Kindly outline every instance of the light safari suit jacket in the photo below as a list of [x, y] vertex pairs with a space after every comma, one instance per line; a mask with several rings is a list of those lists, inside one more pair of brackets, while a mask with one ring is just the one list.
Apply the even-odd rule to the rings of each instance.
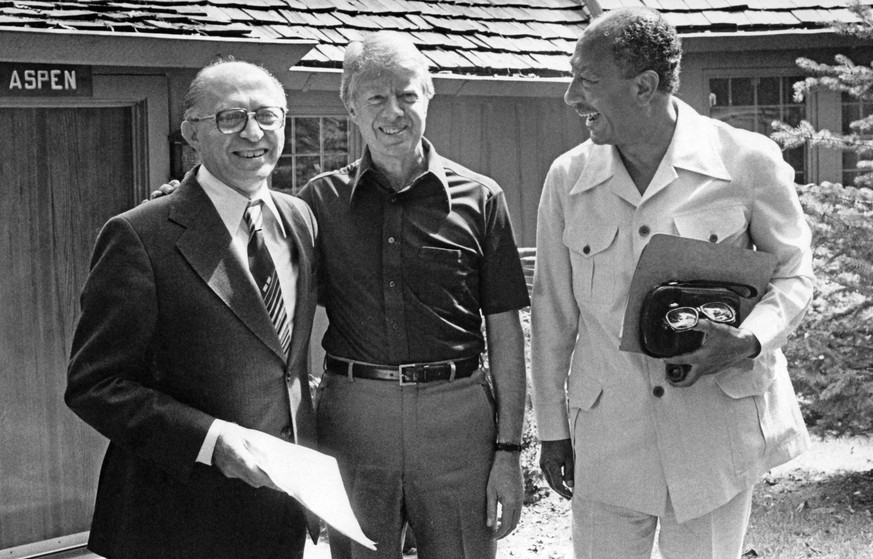
[[[538, 215], [537, 258], [532, 301], [532, 359], [533, 401], [541, 440], [557, 440], [576, 435], [576, 494], [654, 515], [663, 514], [669, 496], [679, 522], [706, 514], [754, 484], [765, 471], [803, 452], [809, 441], [780, 348], [801, 319], [811, 299], [813, 280], [809, 231], [794, 189], [792, 170], [771, 140], [699, 115], [684, 102], [674, 99], [679, 117], [672, 142], [644, 196], [639, 194], [614, 147], [586, 142], [559, 157], [551, 167], [544, 186]], [[642, 249], [656, 232], [771, 252], [779, 261], [766, 293], [740, 326], [754, 332], [763, 347], [758, 357], [714, 375], [703, 376], [692, 388], [673, 388], [666, 382], [664, 361], [618, 350], [629, 285]], [[659, 399], [652, 392], [657, 385], [666, 391]]]

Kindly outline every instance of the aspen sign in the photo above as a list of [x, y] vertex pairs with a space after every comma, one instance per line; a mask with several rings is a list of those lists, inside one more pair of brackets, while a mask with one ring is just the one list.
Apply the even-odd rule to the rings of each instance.
[[0, 90], [0, 96], [31, 97], [88, 97], [92, 95], [92, 75], [91, 66], [16, 63], [0, 63], [0, 82], [2, 86]]

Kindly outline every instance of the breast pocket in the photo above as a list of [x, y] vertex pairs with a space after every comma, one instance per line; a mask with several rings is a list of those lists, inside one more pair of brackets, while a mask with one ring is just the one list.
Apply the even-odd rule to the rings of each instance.
[[418, 252], [418, 257], [414, 266], [407, 266], [405, 274], [411, 283], [410, 286], [416, 297], [424, 303], [440, 309], [450, 309], [460, 304], [468, 305], [475, 300], [474, 295], [478, 288], [477, 277], [472, 266], [470, 256], [457, 249], [429, 246], [422, 246]]
[[729, 206], [696, 211], [683, 214], [674, 217], [674, 223], [678, 236], [717, 243], [721, 243], [739, 246], [747, 246], [747, 221], [743, 206]]
[[611, 249], [614, 245], [618, 229], [616, 225], [605, 225], [601, 223], [592, 226], [567, 227], [564, 232], [563, 241], [570, 251], [574, 292], [577, 300], [605, 304], [610, 304], [616, 281], [616, 256]]

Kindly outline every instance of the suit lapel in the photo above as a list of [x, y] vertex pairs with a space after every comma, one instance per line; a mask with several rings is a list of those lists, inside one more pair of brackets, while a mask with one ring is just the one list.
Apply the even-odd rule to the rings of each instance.
[[173, 197], [174, 204], [171, 209], [169, 219], [186, 228], [175, 245], [182, 255], [206, 284], [258, 338], [284, 361], [284, 355], [275, 330], [258, 293], [243, 265], [232, 249], [231, 236], [208, 197], [191, 173], [183, 182]]
[[272, 196], [281, 216], [289, 241], [293, 246], [298, 271], [296, 289], [296, 302], [288, 366], [290, 375], [287, 386], [295, 433], [296, 443], [314, 447], [316, 443], [315, 420], [309, 386], [308, 356], [309, 350], [309, 336], [313, 319], [312, 266], [313, 243], [309, 228], [304, 218], [291, 202], [281, 197]]
[[307, 233], [309, 229], [303, 218], [297, 210], [283, 201], [280, 205], [287, 235], [294, 244], [294, 253], [297, 257], [298, 274], [295, 311], [294, 316], [294, 329], [292, 333], [291, 350], [292, 359], [296, 356], [300, 356], [308, 353], [309, 336], [303, 335], [311, 330], [312, 313], [308, 299], [312, 285], [312, 243], [311, 238]]

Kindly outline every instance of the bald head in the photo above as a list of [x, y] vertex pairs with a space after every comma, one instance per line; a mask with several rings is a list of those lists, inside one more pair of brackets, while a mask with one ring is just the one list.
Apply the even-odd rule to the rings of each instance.
[[[200, 70], [190, 84], [183, 102], [183, 118], [187, 119], [198, 116], [198, 107], [202, 106], [210, 95], [214, 93], [213, 83], [218, 82], [224, 82], [229, 83], [247, 76], [262, 74], [267, 81], [270, 87], [284, 99], [285, 93], [282, 84], [266, 69], [256, 64], [236, 60], [232, 57], [217, 59]], [[285, 108], [284, 102], [281, 107]]]

